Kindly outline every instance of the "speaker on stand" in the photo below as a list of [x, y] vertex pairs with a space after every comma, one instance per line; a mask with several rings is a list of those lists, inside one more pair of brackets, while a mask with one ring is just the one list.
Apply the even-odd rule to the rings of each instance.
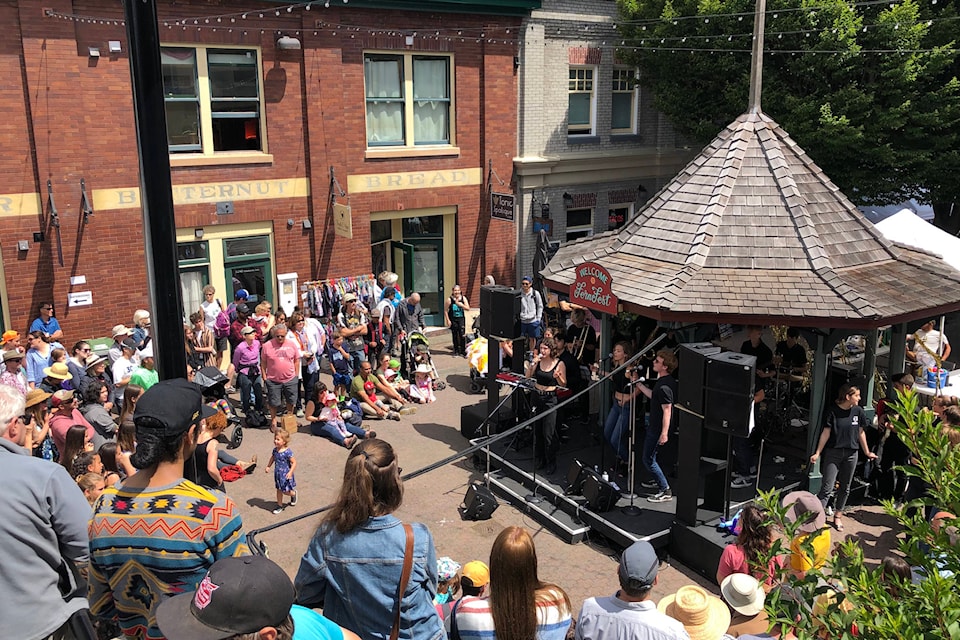
[[719, 431], [738, 437], [745, 437], [749, 436], [756, 369], [756, 360], [754, 356], [731, 352], [725, 352], [711, 356], [707, 359], [706, 368], [704, 403], [704, 426], [708, 429]]
[[484, 337], [505, 340], [514, 340], [520, 337], [520, 290], [514, 289], [501, 285], [482, 285], [480, 293], [480, 332]]

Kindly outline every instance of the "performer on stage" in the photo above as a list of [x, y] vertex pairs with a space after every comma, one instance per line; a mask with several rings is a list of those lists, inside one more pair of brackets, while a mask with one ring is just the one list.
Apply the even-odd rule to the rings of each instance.
[[[626, 369], [613, 373], [612, 379], [613, 400], [604, 424], [604, 438], [617, 454], [617, 472], [626, 476], [628, 466], [627, 463], [629, 455], [626, 437], [628, 433], [630, 414], [634, 406], [633, 400], [637, 392], [630, 385], [631, 380], [636, 377], [635, 369], [628, 377]], [[626, 342], [618, 342], [613, 349], [611, 366], [615, 369], [619, 367], [631, 357], [630, 345]]]
[[[636, 386], [650, 401], [650, 418], [643, 444], [642, 462], [645, 469], [653, 475], [658, 491], [646, 499], [651, 502], [667, 502], [673, 498], [671, 489], [657, 461], [657, 449], [667, 444], [670, 433], [676, 421], [673, 406], [676, 400], [678, 387], [676, 379], [672, 375], [678, 364], [677, 358], [672, 349], [660, 349], [657, 354], [652, 367], [659, 377], [652, 389], [641, 383]], [[641, 483], [649, 486], [653, 483]]]
[[538, 414], [547, 413], [536, 424], [537, 434], [536, 469], [543, 469], [545, 474], [550, 475], [556, 472], [556, 458], [559, 444], [556, 426], [556, 411], [548, 411], [557, 405], [557, 387], [566, 387], [566, 377], [565, 364], [558, 359], [559, 354], [555, 341], [551, 338], [546, 338], [540, 343], [539, 352], [526, 367], [526, 376], [535, 379], [534, 405]]

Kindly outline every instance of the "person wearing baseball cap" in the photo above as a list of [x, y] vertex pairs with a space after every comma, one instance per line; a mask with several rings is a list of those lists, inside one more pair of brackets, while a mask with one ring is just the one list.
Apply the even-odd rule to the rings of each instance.
[[454, 602], [439, 606], [437, 611], [442, 613], [444, 620], [444, 628], [449, 637], [459, 636], [459, 632], [451, 636], [452, 628], [456, 628], [455, 618], [457, 609], [465, 601], [485, 597], [490, 579], [490, 572], [487, 564], [478, 560], [466, 563], [461, 569], [460, 582], [461, 597]]
[[122, 483], [106, 489], [97, 504], [90, 522], [90, 556], [88, 597], [93, 615], [116, 619], [122, 632], [131, 637], [162, 637], [156, 622], [156, 607], [171, 593], [196, 590], [210, 568], [218, 559], [248, 555], [240, 514], [235, 503], [222, 492], [199, 486], [183, 478], [184, 461], [193, 451], [203, 410], [201, 390], [198, 386], [183, 379], [160, 381], [141, 396], [134, 412], [137, 447], [130, 460], [138, 471]]
[[650, 640], [675, 640], [686, 639], [688, 635], [682, 623], [659, 611], [656, 604], [651, 598], [652, 588], [657, 584], [660, 561], [650, 542], [640, 540], [624, 550], [621, 556], [617, 572], [620, 588], [613, 596], [588, 598], [584, 603], [576, 626], [577, 639], [594, 640], [601, 638], [615, 638], [640, 637]]
[[257, 640], [320, 640], [359, 639], [356, 635], [309, 609], [294, 604], [295, 594], [293, 584], [282, 568], [263, 555], [220, 559], [213, 564], [193, 593], [183, 593], [166, 600], [157, 608], [157, 624], [167, 640], [225, 640], [254, 633]]

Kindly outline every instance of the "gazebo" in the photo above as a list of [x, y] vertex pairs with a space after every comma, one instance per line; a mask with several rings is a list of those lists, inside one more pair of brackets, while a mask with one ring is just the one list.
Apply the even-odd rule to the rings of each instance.
[[[763, 11], [762, 0], [758, 4], [750, 109], [727, 127], [623, 228], [563, 245], [541, 272], [548, 287], [565, 292], [574, 280], [576, 266], [589, 260], [608, 269], [621, 309], [661, 321], [748, 324], [783, 324], [817, 329], [807, 453], [812, 449], [822, 413], [829, 353], [838, 341], [851, 333], [868, 333], [864, 365], [869, 381], [864, 396], [870, 398], [878, 328], [893, 324], [890, 363], [903, 362], [907, 322], [960, 310], [960, 274], [934, 254], [888, 241], [858, 210], [784, 130], [759, 108]], [[818, 484], [819, 468], [809, 475], [814, 487]]]

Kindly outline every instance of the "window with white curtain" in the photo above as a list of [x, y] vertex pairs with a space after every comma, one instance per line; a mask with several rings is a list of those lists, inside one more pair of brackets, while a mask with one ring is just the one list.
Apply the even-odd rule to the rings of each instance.
[[389, 54], [367, 53], [364, 57], [364, 69], [367, 143], [369, 147], [428, 146], [453, 145], [452, 126], [453, 100], [452, 57], [405, 54]]

